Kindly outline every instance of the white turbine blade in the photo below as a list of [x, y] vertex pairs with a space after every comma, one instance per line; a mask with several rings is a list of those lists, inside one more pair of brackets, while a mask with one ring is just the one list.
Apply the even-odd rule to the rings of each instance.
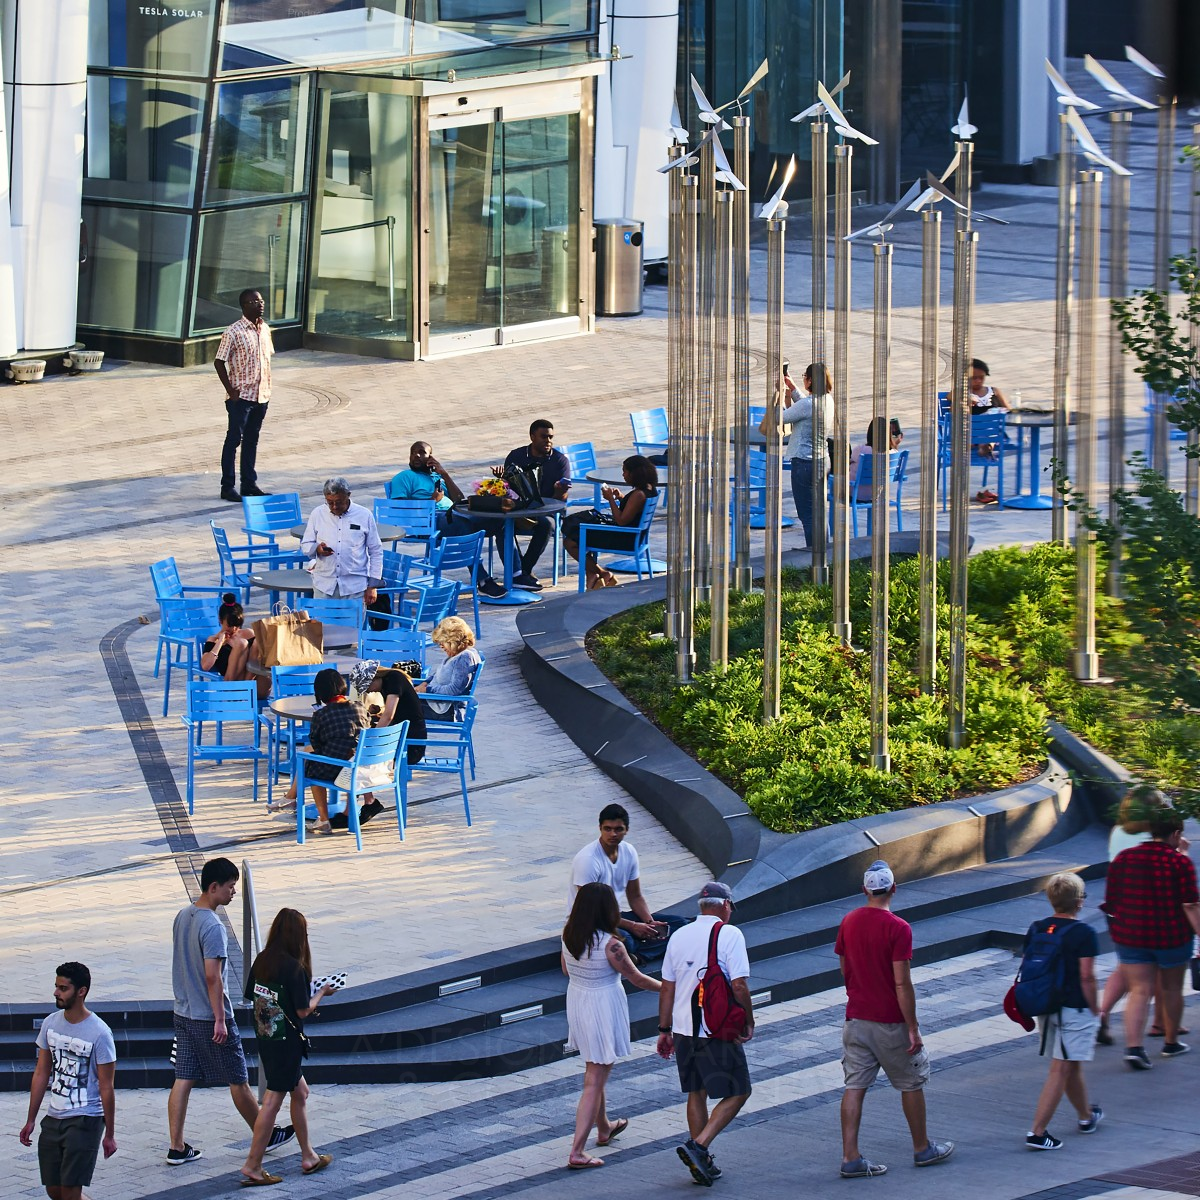
[[675, 141], [686, 143], [689, 135], [687, 130], [682, 125], [677, 99], [673, 99], [669, 130]]
[[1099, 106], [1078, 96], [1071, 88], [1047, 58], [1044, 65], [1047, 76], [1056, 92], [1059, 103], [1073, 107], [1097, 111]]
[[849, 122], [836, 102], [824, 86], [822, 82], [818, 81], [817, 86], [817, 92], [819, 99], [828, 113], [834, 125], [849, 127]]
[[825, 111], [825, 106], [821, 101], [817, 101], [790, 119], [792, 123], [797, 123], [817, 114]]
[[940, 182], [944, 183], [958, 168], [961, 157], [961, 151], [956, 149], [954, 156], [945, 170], [940, 177]]
[[903, 212], [907, 209], [920, 190], [920, 181], [913, 183], [900, 199], [882, 219], [881, 224], [890, 223]]
[[754, 90], [758, 83], [767, 75], [769, 67], [768, 59], [764, 59], [758, 68], [734, 99], [714, 110], [719, 113], [732, 106], [737, 104]]
[[1117, 163], [1102, 152], [1077, 112], [1068, 111], [1067, 118], [1068, 124], [1074, 133], [1080, 149], [1086, 157], [1099, 164], [1106, 167], [1123, 176], [1130, 176], [1134, 173], [1122, 165]]
[[907, 210], [916, 213], [938, 202], [942, 197], [934, 189], [927, 187], [907, 206]]
[[696, 164], [699, 160], [698, 156], [694, 154], [690, 154], [671, 161], [664, 165], [657, 168], [658, 173], [666, 173], [672, 170], [686, 168]]
[[1165, 74], [1160, 68], [1131, 46], [1125, 45], [1125, 51], [1127, 60], [1141, 68], [1145, 72], [1159, 79], [1165, 79]]
[[878, 222], [853, 232], [844, 238], [847, 242], [852, 242], [868, 236], [878, 235], [882, 240], [884, 236], [892, 227], [891, 225], [883, 222]]
[[836, 132], [844, 138], [850, 138], [859, 140], [868, 145], [879, 145], [878, 140], [873, 138], [858, 130], [854, 127], [847, 124], [835, 124], [834, 128]]
[[837, 96], [847, 87], [852, 74], [848, 71], [846, 73], [834, 88], [830, 90], [830, 95]]
[[1114, 98], [1121, 99], [1148, 110], [1156, 109], [1157, 105], [1138, 96], [1125, 87], [1098, 61], [1088, 53], [1084, 60], [1085, 67], [1092, 76]]
[[714, 131], [713, 140], [714, 159], [716, 167], [714, 177], [717, 181], [725, 183], [737, 191], [745, 191], [746, 187], [737, 177], [733, 171], [719, 138]]
[[775, 215], [796, 172], [796, 156], [792, 155], [783, 173], [782, 181], [775, 192], [761, 207], [757, 215], [762, 219], [768, 219]]
[[933, 191], [941, 199], [947, 200], [954, 207], [965, 212], [967, 207], [945, 186], [944, 181], [937, 178], [927, 171], [925, 181], [927, 189]]
[[951, 131], [961, 140], [970, 140], [979, 129], [970, 123], [967, 97], [965, 96], [955, 125], [951, 127]]
[[698, 113], [700, 120], [706, 124], [726, 127], [693, 75], [690, 77], [692, 91], [698, 107]]

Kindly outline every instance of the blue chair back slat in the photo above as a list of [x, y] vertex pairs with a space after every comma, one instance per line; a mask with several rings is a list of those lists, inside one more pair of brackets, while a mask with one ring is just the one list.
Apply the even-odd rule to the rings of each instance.
[[[260, 761], [270, 766], [274, 751], [274, 736], [271, 725], [259, 713], [255, 681], [227, 681], [202, 678], [189, 681], [187, 691], [187, 713], [182, 719], [188, 730], [187, 801], [189, 814], [194, 812], [195, 764], [199, 761], [249, 760], [253, 763], [253, 796], [257, 802]], [[205, 745], [202, 740], [204, 725], [216, 725], [218, 730], [216, 743]], [[244, 737], [231, 736], [224, 727], [231, 724], [244, 724], [250, 727]], [[268, 769], [268, 801], [272, 796], [273, 773]], [[261, 734], [267, 730], [267, 746], [263, 747]]]
[[401, 629], [388, 629], [379, 632], [364, 630], [359, 639], [358, 654], [359, 659], [376, 659], [388, 666], [395, 661], [417, 660], [425, 666], [427, 641], [424, 632]]
[[357, 628], [363, 624], [364, 606], [360, 600], [339, 598], [314, 597], [304, 599], [300, 604], [310, 617], [325, 624], [344, 625]]
[[662, 407], [649, 409], [629, 413], [633, 434], [633, 444], [636, 452], [643, 453], [648, 449], [652, 452], [661, 451], [667, 445], [669, 434], [668, 421], [666, 409]]
[[401, 743], [405, 739], [408, 728], [408, 722], [402, 722], [381, 728], [369, 728], [360, 732], [354, 761], [357, 766], [374, 766], [395, 762]]
[[473, 580], [475, 569], [480, 561], [486, 534], [483, 530], [470, 535], [441, 538], [431, 558], [435, 579], [440, 583], [441, 572], [448, 570], [466, 569], [470, 571]]
[[456, 613], [458, 596], [461, 589], [460, 582], [453, 580], [448, 580], [438, 584], [428, 585], [414, 584], [412, 591], [421, 595], [423, 602], [420, 608], [416, 623], [429, 622], [431, 628], [446, 617]]
[[376, 523], [403, 526], [406, 531], [404, 540], [424, 540], [436, 537], [436, 503], [431, 499], [427, 500], [375, 498], [373, 502]]
[[248, 534], [272, 535], [276, 533], [289, 531], [292, 527], [304, 523], [305, 518], [301, 511], [299, 493], [292, 492], [259, 497], [243, 496], [244, 526]]
[[325, 668], [325, 664], [305, 664], [289, 666], [275, 666], [271, 668], [272, 688], [272, 698], [308, 695], [312, 695], [316, 675]]
[[150, 570], [156, 598], [160, 600], [168, 598], [180, 598], [185, 594], [174, 557], [170, 557], [150, 565]]

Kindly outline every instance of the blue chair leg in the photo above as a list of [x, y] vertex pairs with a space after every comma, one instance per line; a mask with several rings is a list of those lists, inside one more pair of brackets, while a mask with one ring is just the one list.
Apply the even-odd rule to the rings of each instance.
[[306, 786], [304, 760], [300, 759], [296, 763], [297, 793], [296, 811], [297, 829], [297, 843], [301, 845], [305, 844], [305, 829], [304, 812], [306, 804]]
[[465, 766], [464, 762], [460, 758], [460, 765], [459, 769], [461, 789], [462, 793], [467, 826], [470, 827], [472, 823], [468, 794]]
[[194, 739], [196, 732], [189, 728], [188, 735], [187, 786], [186, 797], [189, 816], [194, 814], [194, 792], [195, 748]]
[[357, 850], [361, 853], [362, 847], [362, 834], [358, 814], [358, 796], [355, 791], [356, 775], [352, 772], [351, 788], [347, 792], [347, 814], [349, 828], [355, 837]]
[[156, 680], [159, 676], [163, 647], [163, 641], [160, 636], [157, 646], [153, 676]]

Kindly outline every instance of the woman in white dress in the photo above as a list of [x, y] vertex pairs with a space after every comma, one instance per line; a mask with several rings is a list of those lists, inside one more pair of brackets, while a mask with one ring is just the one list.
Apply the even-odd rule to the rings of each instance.
[[606, 1109], [605, 1087], [615, 1059], [630, 1054], [630, 1033], [628, 1004], [621, 981], [623, 977], [644, 990], [659, 992], [662, 984], [637, 969], [616, 932], [621, 914], [614, 890], [605, 883], [587, 883], [579, 889], [562, 935], [561, 967], [569, 979], [566, 1003], [569, 1032], [567, 1046], [576, 1050], [585, 1062], [583, 1089], [577, 1109], [575, 1133], [567, 1165], [570, 1170], [604, 1166], [604, 1160], [587, 1155], [584, 1148], [593, 1128], [597, 1130], [597, 1146], [606, 1146], [628, 1127], [628, 1119], [609, 1120]]

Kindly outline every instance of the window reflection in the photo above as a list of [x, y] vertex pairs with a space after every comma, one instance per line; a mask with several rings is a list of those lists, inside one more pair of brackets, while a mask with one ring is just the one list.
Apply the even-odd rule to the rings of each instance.
[[206, 213], [201, 218], [200, 239], [191, 332], [199, 333], [222, 330], [239, 315], [238, 294], [251, 287], [261, 291], [266, 301], [268, 322], [296, 321], [300, 310], [300, 283], [304, 230], [303, 206], [299, 202]]
[[123, 0], [90, 0], [88, 32], [89, 66], [125, 67], [169, 74], [203, 76], [209, 73], [213, 28], [220, 0], [177, 0], [170, 4], [149, 4]]
[[224, 84], [218, 89], [217, 122], [212, 138], [205, 188], [205, 204], [235, 200], [296, 193], [303, 191], [309, 120], [308, 111], [309, 77], [296, 77], [283, 80], [255, 80]]

